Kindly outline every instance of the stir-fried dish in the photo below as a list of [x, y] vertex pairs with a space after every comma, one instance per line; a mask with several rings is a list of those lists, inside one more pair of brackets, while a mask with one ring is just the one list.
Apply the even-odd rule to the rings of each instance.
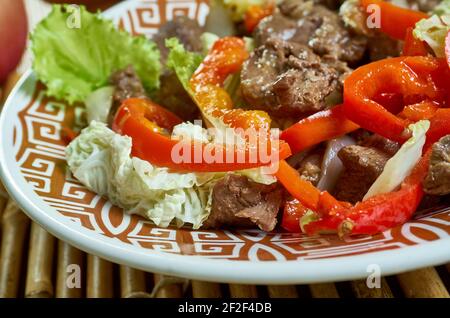
[[424, 211], [448, 205], [450, 183], [450, 1], [426, 0], [316, 0], [252, 1], [214, 0], [205, 26], [185, 16], [177, 16], [163, 24], [152, 37], [135, 36], [116, 28], [112, 22], [81, 7], [55, 5], [50, 15], [38, 25], [32, 35], [33, 68], [38, 79], [46, 85], [48, 95], [71, 104], [83, 105], [84, 110], [63, 133], [68, 142], [66, 153], [68, 169], [86, 187], [130, 213], [140, 214], [160, 227], [181, 226], [197, 229], [254, 227], [265, 231], [280, 230], [311, 235], [333, 233], [340, 235], [375, 234], [402, 224]]

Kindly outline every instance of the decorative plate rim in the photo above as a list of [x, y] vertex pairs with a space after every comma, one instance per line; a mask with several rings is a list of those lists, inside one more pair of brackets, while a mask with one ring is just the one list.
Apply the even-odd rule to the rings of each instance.
[[[304, 261], [299, 260], [267, 261], [243, 261], [221, 260], [189, 255], [179, 255], [136, 247], [81, 227], [76, 226], [66, 218], [62, 217], [56, 210], [45, 203], [31, 188], [20, 174], [12, 149], [11, 140], [6, 140], [2, 132], [9, 131], [14, 122], [8, 120], [13, 114], [13, 101], [18, 92], [24, 89], [23, 85], [34, 73], [28, 69], [17, 83], [5, 103], [0, 118], [0, 176], [9, 194], [28, 216], [56, 237], [88, 253], [94, 254], [111, 261], [143, 270], [192, 279], [232, 283], [267, 284], [291, 284], [349, 280], [363, 278], [368, 275], [367, 269], [370, 264], [377, 264], [380, 268], [383, 276], [416, 269], [422, 267], [439, 265], [450, 261], [450, 253], [446, 252], [450, 246], [450, 237], [392, 250], [373, 252], [365, 254]], [[107, 15], [125, 9], [129, 4], [123, 2], [109, 10]]]

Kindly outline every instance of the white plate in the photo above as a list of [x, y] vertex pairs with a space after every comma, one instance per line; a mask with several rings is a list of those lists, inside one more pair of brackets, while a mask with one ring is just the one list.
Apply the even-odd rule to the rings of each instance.
[[[374, 270], [386, 275], [450, 262], [450, 208], [436, 211], [399, 227], [375, 236], [360, 236], [342, 241], [333, 236], [321, 237], [306, 237], [298, 234], [278, 233], [264, 233], [257, 230], [227, 231], [191, 231], [184, 229], [159, 229], [139, 217], [126, 215], [106, 201], [85, 189], [66, 171], [64, 160], [64, 143], [60, 135], [61, 127], [71, 124], [75, 109], [53, 100], [44, 99], [43, 86], [38, 83], [30, 70], [20, 80], [6, 102], [0, 118], [0, 174], [10, 195], [30, 217], [55, 236], [85, 251], [115, 262], [144, 270], [195, 279], [224, 282], [264, 284], [279, 284], [312, 283], [356, 279], [365, 277]], [[206, 1], [126, 1], [104, 13], [122, 26], [136, 33], [153, 34], [159, 25], [176, 14], [186, 14], [203, 24], [208, 11]]]

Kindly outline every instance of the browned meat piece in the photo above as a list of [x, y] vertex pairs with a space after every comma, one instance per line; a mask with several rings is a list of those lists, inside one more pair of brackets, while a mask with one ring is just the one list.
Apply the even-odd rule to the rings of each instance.
[[323, 149], [319, 148], [313, 152], [300, 162], [299, 168], [297, 169], [299, 173], [301, 178], [310, 182], [315, 185], [319, 182], [323, 157]]
[[351, 34], [345, 27], [337, 12], [332, 11], [321, 5], [314, 5], [310, 2], [302, 0], [286, 0], [279, 5], [280, 12], [273, 15], [262, 20], [254, 31], [254, 37], [257, 45], [263, 44], [270, 38], [274, 37], [285, 40], [291, 41], [309, 46], [315, 53], [321, 56], [326, 55], [330, 55], [336, 59], [351, 63], [356, 63], [362, 59], [366, 48], [366, 38], [363, 36]]
[[377, 32], [373, 37], [369, 38], [368, 45], [369, 57], [371, 61], [375, 61], [391, 57], [395, 57], [400, 55], [402, 50], [402, 42], [391, 38], [379, 32]]
[[345, 169], [338, 181], [334, 190], [334, 193], [337, 199], [354, 203], [362, 200], [362, 199], [376, 179], [382, 172], [386, 163], [391, 156], [381, 150], [375, 148], [352, 145], [341, 149], [338, 155], [342, 162]]
[[118, 71], [111, 75], [110, 81], [115, 87], [113, 98], [113, 103], [108, 116], [108, 123], [111, 124], [117, 110], [125, 99], [130, 98], [141, 98], [146, 97], [146, 93], [141, 81], [135, 72], [133, 66], [129, 65], [126, 69]]
[[198, 108], [195, 104], [178, 79], [175, 73], [171, 72], [167, 72], [160, 77], [160, 88], [154, 97], [155, 101], [159, 104], [165, 107], [185, 121], [192, 121], [200, 117]]
[[246, 177], [231, 174], [227, 174], [224, 178], [217, 182], [213, 189], [213, 193], [211, 214], [205, 222], [203, 228], [238, 227], [250, 227], [256, 225], [261, 229], [265, 231], [270, 231], [275, 228], [277, 221], [277, 216], [282, 200], [282, 190], [278, 188], [277, 184], [269, 185], [260, 184], [252, 181]]
[[282, 117], [303, 115], [321, 110], [326, 106], [325, 98], [339, 88], [339, 79], [341, 75], [337, 70], [321, 62], [320, 58], [304, 45], [280, 40], [275, 38], [267, 41], [265, 45], [258, 48], [252, 53], [250, 59], [245, 62], [241, 74], [241, 92], [249, 108], [266, 110], [273, 115]]
[[430, 158], [430, 162], [429, 171], [427, 176], [424, 182], [424, 191], [429, 194], [436, 195], [443, 195], [450, 194], [450, 135], [447, 135], [434, 144], [432, 148], [432, 153]]
[[158, 31], [153, 37], [153, 39], [159, 47], [161, 54], [161, 58], [162, 64], [165, 64], [169, 51], [165, 45], [165, 40], [172, 37], [176, 37], [184, 46], [186, 50], [194, 52], [200, 52], [202, 49], [202, 45], [200, 39], [200, 37], [203, 32], [203, 28], [199, 26], [198, 22], [189, 18], [185, 16], [177, 16], [173, 18], [173, 20], [169, 21], [161, 26]]
[[400, 144], [377, 134], [373, 134], [366, 137], [358, 143], [358, 144], [362, 146], [375, 148], [382, 151], [391, 156], [395, 155], [395, 153], [399, 150], [401, 146]]
[[317, 4], [322, 5], [328, 8], [329, 9], [333, 10], [337, 10], [340, 6], [343, 1], [339, 0], [313, 0], [314, 4]]
[[[197, 107], [183, 87], [174, 73], [166, 69], [160, 77], [160, 90], [155, 94], [154, 98], [156, 102], [168, 109], [186, 121], [191, 121], [199, 117], [199, 112]], [[193, 52], [200, 52], [202, 48], [200, 37], [203, 32], [203, 28], [199, 26], [197, 21], [184, 16], [177, 16], [172, 20], [161, 26], [157, 33], [153, 38], [157, 44], [161, 52], [161, 61], [164, 66], [169, 52], [165, 45], [165, 40], [172, 37], [177, 37], [184, 46], [186, 50]]]

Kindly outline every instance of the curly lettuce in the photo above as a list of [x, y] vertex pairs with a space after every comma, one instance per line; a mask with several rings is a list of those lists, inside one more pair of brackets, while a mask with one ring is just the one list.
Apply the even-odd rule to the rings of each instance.
[[160, 63], [160, 54], [156, 44], [142, 36], [133, 36], [126, 32], [116, 28], [111, 20], [104, 19], [99, 13], [89, 13], [83, 6], [77, 7], [66, 5], [54, 5], [50, 14], [37, 25], [31, 36], [31, 44], [34, 55], [33, 68], [39, 80], [46, 84], [48, 95], [71, 103], [84, 101], [90, 93], [101, 87], [107, 85], [110, 75], [115, 71], [132, 65], [142, 81], [145, 88], [150, 92], [159, 87]]

